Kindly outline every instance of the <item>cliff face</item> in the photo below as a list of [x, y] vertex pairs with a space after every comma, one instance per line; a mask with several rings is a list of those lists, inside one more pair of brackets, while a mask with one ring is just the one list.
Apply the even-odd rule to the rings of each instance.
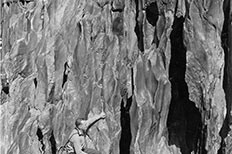
[[74, 126], [75, 119], [79, 117], [86, 119], [104, 111], [107, 117], [93, 125], [89, 131], [88, 146], [96, 149], [105, 154], [181, 154], [206, 154], [232, 154], [232, 112], [231, 108], [232, 96], [232, 13], [231, 9], [232, 5], [231, 0], [207, 0], [203, 1], [169, 0], [40, 0], [2, 0], [1, 5], [1, 78], [1, 113], [0, 117], [1, 121], [1, 154], [31, 153], [36, 154], [44, 153], [49, 154], [55, 154], [61, 146], [65, 144]]

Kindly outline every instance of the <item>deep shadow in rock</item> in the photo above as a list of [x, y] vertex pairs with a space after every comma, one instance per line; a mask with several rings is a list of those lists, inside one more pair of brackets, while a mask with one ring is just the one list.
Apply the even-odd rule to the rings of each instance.
[[143, 54], [144, 50], [144, 42], [143, 38], [144, 40], [143, 27], [143, 18], [141, 5], [141, 1], [139, 0], [135, 0], [136, 6], [136, 25], [134, 30], [136, 34], [138, 42], [138, 47], [139, 49]]
[[56, 154], [57, 149], [56, 145], [56, 141], [52, 130], [49, 140], [51, 145], [52, 154]]
[[124, 103], [122, 98], [121, 105], [121, 113], [120, 118], [121, 128], [122, 130], [121, 129], [120, 146], [120, 154], [130, 154], [130, 150], [131, 138], [132, 138], [131, 134], [130, 117], [129, 110], [131, 106], [132, 102], [132, 95], [131, 97], [127, 99], [126, 106], [124, 106]]
[[[175, 17], [173, 25], [173, 30], [170, 37], [171, 41], [171, 57], [169, 73], [172, 88], [171, 92], [172, 96], [169, 111], [167, 123], [168, 130], [169, 136], [169, 145], [175, 145], [180, 148], [181, 152], [184, 154], [189, 154], [193, 151], [200, 153], [206, 153], [205, 148], [205, 141], [201, 141], [204, 140], [204, 134], [200, 134], [202, 129], [201, 115], [198, 109], [195, 105], [195, 103], [189, 100], [189, 96], [188, 89], [187, 85], [185, 81], [186, 61], [186, 49], [183, 43], [183, 28], [184, 18], [179, 18]], [[202, 136], [203, 135], [203, 139]]]
[[64, 65], [63, 79], [62, 84], [62, 88], [63, 88], [65, 83], [67, 82], [68, 76], [68, 71], [67, 70], [69, 66], [68, 65], [66, 61]]
[[154, 2], [150, 4], [146, 7], [145, 11], [146, 13], [146, 18], [148, 21], [152, 26], [156, 26], [157, 21], [159, 16], [159, 12], [158, 7], [156, 2]]
[[[121, 129], [121, 135], [119, 143], [119, 146], [120, 154], [130, 154], [130, 148], [132, 140], [131, 124], [130, 111], [131, 106], [133, 102], [134, 89], [133, 72], [133, 68], [131, 68], [131, 78], [132, 94], [128, 99], [127, 96], [127, 90], [125, 95], [123, 91], [121, 94], [123, 98], [124, 97], [126, 96], [126, 102], [125, 103], [123, 99], [121, 101], [120, 119]], [[123, 96], [124, 94], [125, 96]]]
[[154, 36], [153, 43], [155, 43], [158, 48], [159, 42], [159, 40], [157, 36], [157, 29], [156, 25], [159, 17], [159, 11], [158, 7], [157, 2], [154, 2], [150, 4], [146, 7], [145, 11], [146, 15], [146, 17], [147, 21], [153, 26], [155, 27]]
[[34, 78], [33, 80], [35, 87], [36, 89], [37, 87], [37, 83], [38, 85], [37, 78]]
[[38, 139], [40, 142], [42, 146], [41, 149], [43, 153], [45, 149], [45, 145], [43, 141], [43, 135], [42, 131], [38, 126], [36, 134], [38, 138]]
[[9, 94], [9, 84], [6, 79], [1, 79], [2, 89], [2, 90], [5, 94]]

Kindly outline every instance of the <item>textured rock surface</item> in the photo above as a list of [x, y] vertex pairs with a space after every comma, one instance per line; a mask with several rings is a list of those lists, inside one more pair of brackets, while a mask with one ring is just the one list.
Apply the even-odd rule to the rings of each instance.
[[225, 54], [225, 61], [224, 78], [223, 87], [225, 91], [227, 106], [226, 104], [227, 110], [227, 114], [220, 133], [223, 140], [221, 144], [221, 148], [219, 152], [228, 154], [232, 153], [232, 107], [231, 109], [232, 101], [232, 75], [232, 71], [231, 67], [232, 63], [232, 17], [232, 1], [228, 0], [226, 0], [223, 5], [224, 15], [225, 18], [222, 33], [222, 46], [224, 50]]
[[98, 149], [104, 154], [180, 154], [197, 153], [201, 154], [232, 153], [232, 112], [231, 108], [232, 96], [232, 13], [231, 9], [232, 4], [231, 0], [206, 0], [202, 1], [194, 0], [111, 0], [3, 0], [1, 4], [1, 76], [0, 131], [1, 135], [0, 154], [35, 153], [57, 154], [57, 149], [65, 143], [74, 126], [74, 120], [78, 117], [87, 118], [104, 111], [108, 117], [104, 120], [100, 121], [89, 130], [90, 139], [88, 141], [88, 146]]
[[189, 18], [186, 19], [184, 27], [184, 33], [186, 48], [187, 48], [186, 81], [188, 85], [189, 93], [189, 99], [194, 102], [201, 112], [202, 121], [205, 128], [205, 132], [204, 133], [206, 145], [205, 148], [208, 153], [216, 154], [218, 149], [220, 148], [220, 139], [219, 132], [222, 126], [226, 113], [226, 105], [224, 92], [222, 87], [223, 79], [224, 55], [223, 50], [221, 46], [221, 41], [220, 34], [222, 29], [223, 23], [223, 9], [222, 11], [223, 2], [215, 0], [216, 1], [206, 1], [204, 5], [204, 3], [199, 3], [193, 2], [189, 4]]

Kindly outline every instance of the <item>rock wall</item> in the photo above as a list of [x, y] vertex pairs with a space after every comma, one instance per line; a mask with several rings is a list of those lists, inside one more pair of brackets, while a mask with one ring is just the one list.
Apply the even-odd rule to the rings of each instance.
[[232, 149], [232, 112], [231, 107], [232, 97], [232, 40], [231, 10], [232, 4], [231, 0], [206, 0], [202, 1], [182, 0], [36, 0], [1, 0], [1, 62], [1, 97], [0, 110], [1, 131], [0, 154], [32, 154], [48, 153], [57, 154], [59, 148], [66, 143], [73, 128], [75, 119], [81, 117], [86, 119], [104, 111], [107, 117], [92, 126], [89, 132], [88, 146], [96, 149], [105, 154], [181, 154], [206, 154], [230, 154]]
[[232, 18], [232, 2], [228, 0], [225, 0], [224, 3], [223, 7], [224, 15], [224, 21], [223, 28], [221, 36], [222, 42], [222, 46], [224, 50], [225, 56], [225, 63], [224, 76], [223, 87], [225, 91], [227, 104], [226, 105], [227, 109], [227, 113], [220, 134], [223, 140], [221, 143], [220, 153], [225, 153], [227, 154], [232, 153], [232, 147], [231, 143], [232, 139], [232, 111], [231, 107], [232, 97], [232, 83], [231, 85], [232, 77], [232, 71], [231, 67], [232, 61], [232, 22], [231, 24]]
[[189, 17], [185, 21], [185, 42], [187, 50], [186, 79], [188, 86], [189, 92], [189, 96], [190, 100], [194, 102], [201, 112], [202, 121], [205, 128], [205, 133], [204, 131], [206, 145], [205, 146], [206, 151], [211, 154], [216, 154], [220, 146], [220, 140], [219, 132], [222, 126], [226, 113], [226, 108], [225, 95], [222, 87], [223, 79], [224, 58], [224, 54], [223, 50], [221, 46], [221, 39], [220, 35], [222, 30], [223, 22], [223, 12], [222, 8], [223, 4], [223, 1], [205, 1], [205, 3], [199, 3], [193, 2], [189, 4]]

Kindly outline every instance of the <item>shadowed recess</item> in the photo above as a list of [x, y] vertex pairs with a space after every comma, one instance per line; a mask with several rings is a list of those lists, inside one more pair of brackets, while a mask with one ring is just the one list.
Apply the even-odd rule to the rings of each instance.
[[24, 5], [30, 2], [33, 2], [33, 0], [19, 0], [19, 2], [20, 2]]
[[37, 78], [34, 78], [33, 81], [36, 89], [37, 85]]
[[6, 79], [1, 79], [2, 89], [2, 90], [5, 94], [9, 94], [9, 84]]
[[67, 81], [68, 77], [68, 67], [69, 67], [67, 63], [68, 62], [65, 62], [64, 67], [63, 78], [62, 87], [62, 89], [64, 85]]
[[9, 94], [9, 86], [4, 86], [2, 89], [2, 90], [5, 94]]
[[145, 11], [146, 13], [146, 18], [149, 23], [153, 26], [155, 27], [155, 29], [154, 34], [153, 44], [154, 43], [155, 43], [157, 47], [159, 44], [159, 40], [157, 36], [157, 27], [154, 26], [156, 26], [157, 20], [158, 22], [159, 14], [159, 10], [156, 2], [154, 2], [150, 4], [146, 7]]
[[141, 5], [141, 1], [139, 0], [135, 0], [136, 6], [136, 25], [134, 30], [136, 34], [138, 42], [138, 47], [139, 49], [143, 54], [144, 50], [144, 42], [143, 38], [144, 40], [143, 27], [143, 18]]
[[40, 128], [38, 126], [36, 134], [38, 138], [38, 139], [40, 142], [42, 146], [42, 148], [41, 146], [43, 152], [45, 149], [45, 144], [43, 142], [43, 134]]
[[121, 105], [121, 115], [120, 120], [122, 131], [121, 129], [120, 146], [120, 154], [130, 154], [130, 151], [131, 137], [132, 139], [131, 135], [130, 118], [129, 110], [131, 106], [132, 102], [132, 95], [131, 97], [127, 99], [126, 104], [126, 106], [124, 106], [124, 103], [122, 98]]
[[131, 69], [131, 82], [132, 94], [128, 99], [127, 96], [127, 91], [123, 92], [125, 90], [121, 91], [121, 93], [122, 97], [126, 97], [126, 102], [124, 102], [123, 98], [121, 101], [120, 118], [121, 130], [121, 134], [120, 138], [119, 145], [120, 154], [130, 154], [130, 148], [132, 137], [131, 126], [130, 109], [132, 104], [134, 92], [133, 72], [133, 69]]
[[146, 18], [148, 21], [152, 26], [156, 26], [157, 21], [159, 16], [159, 12], [158, 7], [156, 2], [154, 2], [152, 3], [147, 6], [145, 12], [146, 10]]
[[56, 154], [57, 149], [56, 145], [56, 141], [52, 130], [51, 135], [49, 139], [51, 146], [52, 154]]
[[9, 7], [11, 4], [15, 3], [16, 5], [18, 2], [18, 1], [24, 5], [34, 1], [35, 0], [17, 0], [19, 1], [15, 0], [6, 0], [2, 2], [2, 8], [5, 4]]
[[183, 43], [183, 28], [184, 18], [179, 18], [175, 17], [174, 22], [172, 26], [173, 30], [170, 37], [171, 41], [171, 57], [169, 73], [170, 76], [171, 86], [172, 87], [171, 92], [172, 97], [168, 116], [167, 124], [169, 135], [169, 145], [175, 145], [180, 148], [181, 152], [184, 154], [190, 154], [192, 151], [197, 152], [199, 151], [197, 146], [199, 142], [200, 143], [202, 123], [201, 122], [201, 115], [199, 111], [195, 106], [194, 102], [190, 101], [189, 98], [188, 88], [185, 81], [186, 61], [186, 49]]

